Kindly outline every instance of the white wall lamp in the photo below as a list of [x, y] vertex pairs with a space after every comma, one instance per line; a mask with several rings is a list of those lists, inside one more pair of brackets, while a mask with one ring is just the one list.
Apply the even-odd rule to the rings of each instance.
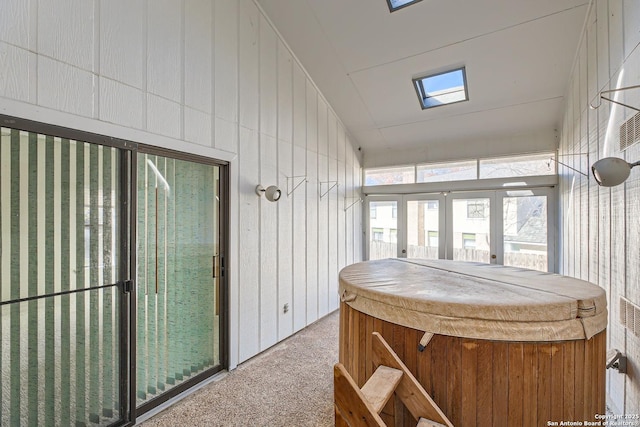
[[636, 166], [640, 165], [640, 161], [633, 163], [629, 163], [622, 159], [614, 157], [606, 157], [595, 162], [592, 166], [592, 172], [596, 181], [600, 186], [611, 187], [621, 184], [629, 177], [631, 169]]
[[267, 200], [271, 202], [277, 202], [281, 198], [282, 192], [278, 187], [274, 185], [270, 186], [265, 189], [262, 185], [257, 185], [255, 191], [258, 196], [264, 195]]

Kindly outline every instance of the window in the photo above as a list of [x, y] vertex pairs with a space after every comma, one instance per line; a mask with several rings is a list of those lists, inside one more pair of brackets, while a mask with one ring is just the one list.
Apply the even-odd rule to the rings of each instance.
[[393, 206], [392, 209], [392, 218], [397, 218], [397, 206]]
[[428, 210], [437, 210], [439, 207], [439, 202], [437, 201], [428, 201], [426, 204]]
[[485, 179], [504, 179], [529, 176], [536, 176], [555, 175], [557, 171], [554, 152], [542, 152], [534, 154], [515, 155], [493, 158], [475, 158], [467, 160], [445, 161], [430, 163], [389, 167], [365, 168], [364, 173], [365, 186], [444, 182]]
[[485, 204], [480, 201], [467, 201], [467, 218], [472, 219], [482, 219], [486, 217], [485, 212]]
[[417, 165], [417, 182], [440, 182], [477, 179], [477, 160], [469, 160], [471, 161], [453, 162], [437, 163], [421, 165]]
[[397, 10], [418, 2], [422, 0], [387, 0], [388, 5], [391, 13]]
[[462, 236], [463, 244], [463, 248], [466, 249], [474, 249], [476, 246], [476, 234], [470, 233], [463, 233]]
[[428, 237], [427, 241], [429, 247], [438, 247], [438, 231], [428, 231], [427, 233]]
[[390, 235], [389, 233], [390, 242], [393, 243], [397, 243], [397, 229], [390, 229], [389, 231]]
[[372, 240], [377, 241], [384, 241], [384, 230], [381, 228], [373, 228], [372, 231]]
[[399, 184], [414, 183], [415, 179], [415, 170], [414, 166], [403, 166], [399, 167], [375, 168], [365, 170], [365, 185], [380, 185]]
[[372, 219], [376, 219], [377, 217], [377, 208], [372, 206], [370, 209], [370, 218]]
[[425, 109], [469, 100], [466, 84], [466, 77], [465, 68], [463, 67], [458, 69], [417, 78], [413, 80], [422, 108]]
[[487, 159], [480, 159], [480, 165], [479, 167], [481, 179], [490, 178], [503, 178], [524, 176], [545, 175], [552, 175], [556, 173], [555, 162], [553, 159], [556, 156], [552, 152], [530, 155], [515, 156]]

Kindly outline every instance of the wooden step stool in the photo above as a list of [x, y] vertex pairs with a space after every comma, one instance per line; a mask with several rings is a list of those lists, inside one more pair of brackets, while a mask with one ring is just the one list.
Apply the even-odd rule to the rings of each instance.
[[334, 367], [334, 393], [335, 423], [337, 427], [377, 426], [387, 427], [379, 414], [394, 394], [398, 397], [417, 421], [417, 427], [453, 427], [452, 424], [379, 333], [373, 332], [374, 371], [361, 390], [341, 363], [337, 363]]

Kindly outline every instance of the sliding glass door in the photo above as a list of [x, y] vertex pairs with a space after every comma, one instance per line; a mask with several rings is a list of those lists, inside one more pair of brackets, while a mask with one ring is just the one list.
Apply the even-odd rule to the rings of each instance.
[[221, 368], [220, 278], [223, 266], [220, 256], [220, 166], [200, 163], [139, 152], [137, 160], [137, 276], [136, 317], [137, 405], [142, 406], [204, 372]]
[[0, 116], [0, 121], [16, 127], [0, 127], [0, 343], [0, 425], [123, 425], [225, 367], [226, 344], [225, 263], [223, 256], [226, 243], [227, 164], [213, 160], [13, 118]]
[[124, 281], [126, 274], [126, 258], [122, 252], [122, 216], [121, 203], [128, 195], [119, 178], [123, 169], [124, 153], [117, 148], [2, 127], [0, 131], [0, 270], [1, 288], [0, 311], [0, 403], [0, 425], [106, 425], [123, 421], [124, 388], [122, 336], [125, 332], [123, 323]]

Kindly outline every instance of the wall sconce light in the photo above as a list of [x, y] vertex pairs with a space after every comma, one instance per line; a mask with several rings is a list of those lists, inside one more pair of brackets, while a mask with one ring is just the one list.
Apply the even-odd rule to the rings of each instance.
[[264, 195], [267, 200], [271, 202], [276, 202], [280, 199], [282, 192], [278, 187], [274, 185], [270, 186], [265, 189], [262, 185], [257, 185], [255, 191], [258, 196]]
[[596, 181], [600, 186], [611, 187], [616, 186], [624, 182], [629, 177], [631, 169], [636, 166], [640, 165], [640, 161], [633, 163], [629, 163], [622, 159], [614, 157], [606, 157], [595, 162], [592, 166], [592, 172]]

